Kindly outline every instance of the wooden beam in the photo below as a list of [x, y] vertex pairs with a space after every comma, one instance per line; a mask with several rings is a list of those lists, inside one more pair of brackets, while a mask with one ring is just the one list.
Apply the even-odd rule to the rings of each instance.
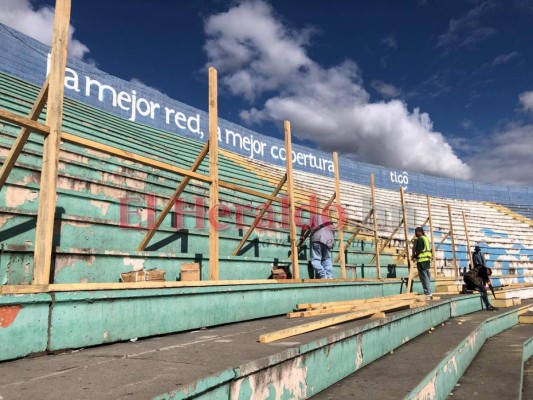
[[[331, 206], [331, 205], [336, 198], [336, 193], [333, 193], [330, 197], [330, 198], [326, 204], [325, 207], [326, 208], [330, 206]], [[335, 152], [334, 154], [336, 154]]]
[[[400, 228], [404, 222], [402, 217], [402, 219], [400, 222], [400, 223], [389, 236], [380, 248], [379, 250], [379, 254], [381, 254], [385, 248], [390, 242], [394, 236]], [[375, 260], [376, 256], [374, 255], [370, 262], [371, 263]]]
[[[398, 302], [398, 300], [380, 300], [378, 301], [373, 301], [364, 303], [356, 304], [351, 304], [341, 305], [323, 308], [304, 311], [300, 311], [289, 313], [285, 316], [288, 318], [307, 317], [311, 317], [319, 315], [323, 315], [334, 314], [358, 311], [363, 311], [370, 307], [392, 305]], [[416, 299], [414, 297], [410, 299], [411, 304], [415, 303]]]
[[433, 275], [436, 279], [437, 278], [436, 257], [436, 251], [434, 241], [434, 236], [432, 218], [432, 213], [430, 197], [429, 195], [426, 196], [427, 200], [428, 216], [429, 226], [431, 237], [432, 260], [432, 269]]
[[371, 196], [373, 215], [374, 240], [374, 249], [375, 254], [374, 256], [376, 263], [377, 279], [381, 278], [380, 262], [379, 243], [378, 227], [377, 214], [376, 204], [375, 185], [375, 180], [373, 172], [370, 176], [371, 192]]
[[415, 293], [404, 293], [402, 294], [394, 295], [377, 297], [362, 299], [358, 299], [338, 301], [329, 302], [307, 303], [301, 303], [296, 305], [296, 309], [315, 309], [324, 308], [342, 305], [346, 305], [363, 304], [371, 302], [378, 302], [383, 301], [403, 299], [416, 297], [418, 295]]
[[289, 226], [290, 252], [291, 252], [290, 256], [292, 261], [293, 271], [293, 279], [299, 279], [299, 275], [298, 254], [296, 233], [295, 214], [294, 182], [293, 179], [292, 152], [291, 131], [290, 122], [286, 119], [284, 122], [285, 139], [286, 159], [287, 191], [288, 191], [289, 205], [288, 215], [289, 219]]
[[50, 133], [50, 129], [47, 125], [34, 121], [26, 116], [22, 116], [6, 110], [0, 108], [0, 120], [3, 120], [15, 125], [28, 129], [31, 131], [42, 134], [47, 135]]
[[465, 214], [463, 210], [462, 214], [466, 239], [467, 243], [467, 252], [469, 263], [469, 270], [473, 268], [474, 267], [472, 253], [470, 245], [468, 229], [468, 226]]
[[[144, 251], [148, 244], [155, 234], [165, 218], [173, 207], [176, 201], [185, 189], [191, 178], [189, 176], [185, 176], [177, 188], [167, 202], [157, 219], [154, 226], [146, 235], [138, 247], [136, 251]], [[191, 166], [190, 171], [194, 172], [198, 169], [208, 152], [209, 148], [209, 141], [204, 146], [199, 154]]]
[[408, 227], [406, 213], [406, 207], [404, 191], [403, 187], [400, 187], [400, 193], [402, 212], [403, 225], [404, 229], [405, 248], [405, 252], [408, 268], [408, 273], [407, 292], [411, 291], [413, 276], [414, 268], [411, 261], [411, 256], [409, 253], [409, 246], [410, 242], [408, 232]]
[[338, 229], [339, 251], [340, 259], [341, 277], [346, 279], [346, 272], [345, 251], [343, 233], [343, 227], [341, 223], [341, 212], [342, 208], [340, 188], [340, 173], [339, 169], [338, 156], [337, 152], [334, 152], [333, 155], [334, 168], [335, 182], [335, 199], [337, 207], [337, 211], [338, 219], [337, 217]]
[[374, 244], [374, 254], [373, 258], [376, 262], [376, 266], [377, 276], [379, 280], [381, 278], [380, 257], [380, 253], [379, 249], [380, 245], [378, 231], [377, 210], [376, 205], [375, 182], [375, 178], [373, 172], [370, 176], [371, 195], [372, 209], [373, 210], [372, 215], [373, 222]]
[[455, 277], [459, 277], [459, 268], [457, 262], [456, 252], [455, 247], [455, 240], [453, 227], [453, 223], [451, 207], [448, 203], [448, 212], [450, 228], [450, 234], [452, 245], [452, 255], [455, 273]]
[[436, 247], [435, 251], [436, 249], [437, 251], [440, 247], [449, 236], [450, 234], [450, 232], [447, 232]]
[[255, 285], [278, 284], [278, 281], [270, 279], [261, 279], [259, 280], [229, 280], [207, 281], [158, 281], [122, 282], [78, 283], [55, 284], [43, 285], [4, 285], [0, 286], [0, 294], [22, 294], [35, 293], [58, 292], [87, 291], [114, 290], [149, 289], [166, 288], [195, 287], [227, 286], [238, 285]]
[[[209, 189], [209, 213], [213, 212], [219, 206], [219, 185], [218, 162], [218, 110], [217, 99], [218, 95], [217, 80], [217, 72], [215, 68], [211, 67], [209, 69], [209, 169], [211, 182]], [[219, 232], [217, 227], [210, 223], [209, 226], [209, 274], [210, 280], [219, 280]]]
[[[268, 200], [264, 207], [261, 208], [261, 210], [254, 220], [250, 227], [249, 227], [236, 248], [231, 255], [237, 256], [240, 251], [253, 232], [272, 203], [272, 200]], [[272, 194], [273, 197], [277, 196], [280, 190], [281, 190], [287, 179], [287, 175], [285, 173], [278, 183]]]
[[400, 308], [407, 307], [412, 304], [412, 300], [404, 300], [392, 305], [370, 307], [364, 311], [358, 311], [324, 319], [273, 332], [262, 335], [258, 338], [260, 343], [268, 343], [277, 340], [302, 334], [342, 323], [370, 316], [378, 312], [383, 312], [395, 310]]
[[[2, 189], [18, 158], [31, 133], [31, 129], [27, 127], [22, 127], [19, 132], [0, 170], [0, 190]], [[49, 86], [49, 78], [47, 77], [29, 113], [28, 118], [34, 121], [38, 120], [47, 101], [48, 90]]]
[[143, 156], [113, 147], [74, 135], [68, 133], [62, 132], [61, 136], [61, 140], [70, 143], [82, 146], [95, 150], [100, 151], [119, 157], [140, 163], [167, 171], [176, 173], [183, 176], [187, 176], [193, 179], [203, 182], [211, 183], [211, 178], [202, 174], [196, 173], [189, 170], [156, 160]]
[[271, 195], [251, 189], [244, 187], [228, 182], [219, 180], [219, 187], [230, 189], [239, 192], [244, 193], [264, 199], [283, 204], [283, 199]]
[[49, 79], [48, 102], [46, 123], [50, 128], [50, 134], [44, 139], [42, 167], [35, 238], [33, 284], [48, 284], [50, 280], [51, 261], [56, 204], [59, 155], [63, 109], [64, 81], [68, 47], [70, 14], [71, 4], [70, 0], [56, 0]]
[[[367, 228], [363, 226], [363, 225], [367, 223], [368, 219], [373, 215], [373, 209], [371, 209], [368, 213], [359, 227], [353, 232], [351, 236], [348, 240], [345, 245], [345, 248], [348, 248], [355, 239], [357, 235], [361, 230]], [[335, 262], [338, 262], [340, 258], [340, 254], [335, 258]]]

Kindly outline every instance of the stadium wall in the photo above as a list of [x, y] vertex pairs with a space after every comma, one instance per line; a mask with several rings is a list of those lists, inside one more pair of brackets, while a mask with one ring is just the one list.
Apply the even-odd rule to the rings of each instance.
[[[208, 117], [206, 112], [172, 99], [157, 91], [110, 75], [76, 59], [69, 59], [65, 82], [66, 96], [135, 122], [206, 142]], [[342, 180], [368, 185], [371, 172], [375, 175], [376, 187], [397, 190], [401, 185], [409, 192], [449, 198], [483, 201], [507, 204], [533, 205], [533, 187], [507, 186], [426, 175], [409, 171], [398, 170], [351, 160], [345, 157], [339, 157], [339, 164]], [[49, 47], [0, 23], [0, 71], [41, 86], [46, 74]], [[284, 165], [284, 144], [282, 140], [258, 133], [220, 118], [219, 123], [220, 131], [219, 146], [245, 156], [278, 165]], [[333, 177], [333, 167], [331, 154], [300, 145], [293, 144], [293, 162], [296, 169]]]

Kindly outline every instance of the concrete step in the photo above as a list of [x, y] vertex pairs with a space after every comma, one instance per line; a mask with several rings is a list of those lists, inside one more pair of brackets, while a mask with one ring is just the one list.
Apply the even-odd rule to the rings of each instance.
[[268, 393], [274, 393], [276, 397], [307, 398], [368, 364], [433, 326], [449, 319], [451, 315], [469, 314], [480, 309], [479, 299], [475, 296], [461, 296], [432, 302], [424, 307], [394, 312], [381, 319], [363, 319], [349, 322], [266, 344], [258, 343], [259, 335], [324, 318], [320, 317], [287, 319], [283, 316], [249, 321], [154, 338], [91, 348], [68, 353], [0, 363], [0, 397], [7, 399], [20, 399], [37, 398], [44, 400], [62, 398], [92, 399], [143, 398], [179, 399], [194, 398], [268, 398]]
[[523, 394], [522, 385], [522, 380], [524, 373], [524, 361], [530, 358], [533, 353], [533, 325], [517, 325], [493, 337], [488, 339], [459, 382], [454, 390], [448, 398], [453, 400], [479, 398], [486, 400], [513, 399], [520, 399], [520, 395]]
[[336, 399], [364, 399], [373, 398], [387, 400], [406, 398], [407, 399], [421, 398], [444, 399], [453, 388], [457, 381], [487, 337], [516, 324], [519, 305], [511, 308], [494, 312], [482, 311], [448, 320], [414, 339], [313, 397], [313, 399], [331, 400]]
[[533, 400], [533, 357], [530, 357], [524, 364], [523, 386], [522, 393], [522, 400]]

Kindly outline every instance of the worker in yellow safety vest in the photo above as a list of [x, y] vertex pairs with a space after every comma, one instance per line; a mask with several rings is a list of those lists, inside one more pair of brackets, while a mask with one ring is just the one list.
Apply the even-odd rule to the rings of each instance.
[[425, 235], [424, 231], [422, 227], [416, 227], [415, 232], [416, 240], [413, 245], [412, 262], [416, 262], [420, 280], [425, 294], [432, 297], [430, 274], [430, 270], [432, 255], [432, 253], [429, 239]]

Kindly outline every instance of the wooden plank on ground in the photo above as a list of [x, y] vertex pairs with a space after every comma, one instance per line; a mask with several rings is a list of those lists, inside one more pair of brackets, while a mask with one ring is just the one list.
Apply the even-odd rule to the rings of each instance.
[[505, 299], [493, 299], [492, 298], [491, 303], [494, 307], [501, 308], [506, 308], [521, 304], [521, 299], [519, 298], [509, 298]]
[[258, 338], [260, 343], [267, 343], [286, 338], [317, 330], [342, 323], [370, 316], [375, 314], [378, 312], [386, 312], [409, 306], [412, 302], [412, 300], [403, 300], [391, 305], [370, 307], [367, 310], [354, 312], [328, 318], [280, 330], [262, 335]]
[[324, 308], [333, 306], [344, 305], [348, 305], [363, 304], [371, 302], [380, 302], [390, 300], [394, 300], [412, 298], [418, 295], [415, 293], [405, 293], [403, 294], [395, 295], [362, 299], [347, 300], [341, 301], [328, 302], [310, 303], [303, 303], [297, 304], [296, 309], [311, 309]]
[[287, 318], [310, 317], [320, 315], [324, 315], [342, 313], [350, 312], [354, 311], [363, 310], [370, 307], [391, 305], [400, 301], [409, 301], [414, 304], [416, 300], [414, 297], [410, 299], [381, 301], [370, 302], [355, 304], [350, 304], [321, 308], [313, 309], [305, 311], [298, 311], [287, 314]]
[[521, 315], [519, 315], [519, 323], [522, 324], [533, 324], [533, 313], [529, 312]]

